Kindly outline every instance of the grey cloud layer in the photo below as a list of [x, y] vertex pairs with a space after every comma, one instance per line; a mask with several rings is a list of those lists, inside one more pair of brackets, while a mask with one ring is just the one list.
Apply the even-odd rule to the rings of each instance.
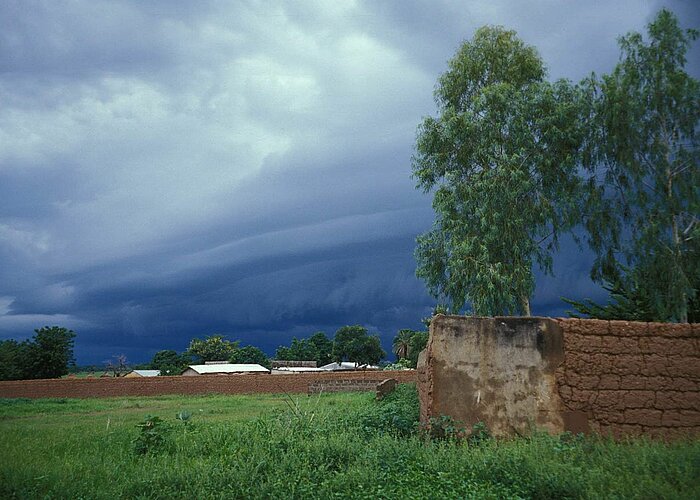
[[[99, 360], [121, 350], [140, 360], [162, 345], [180, 348], [190, 336], [222, 331], [271, 348], [292, 336], [356, 321], [371, 325], [388, 340], [398, 327], [415, 327], [432, 303], [413, 274], [413, 238], [431, 225], [430, 199], [412, 189], [410, 158], [417, 123], [434, 109], [431, 94], [436, 78], [459, 43], [483, 23], [511, 26], [540, 50], [554, 77], [580, 78], [592, 70], [607, 71], [618, 57], [614, 37], [630, 29], [640, 29], [659, 6], [648, 2], [510, 2], [170, 2], [110, 1], [43, 2], [8, 0], [0, 8], [0, 338], [29, 336], [33, 328], [54, 322], [79, 329], [78, 353], [85, 360]], [[543, 312], [556, 311], [557, 284], [548, 280], [547, 290], [537, 292]], [[689, 20], [698, 19], [691, 2], [670, 5]], [[568, 263], [567, 249], [559, 260], [562, 273], [572, 271]], [[585, 279], [579, 289], [597, 293]]]

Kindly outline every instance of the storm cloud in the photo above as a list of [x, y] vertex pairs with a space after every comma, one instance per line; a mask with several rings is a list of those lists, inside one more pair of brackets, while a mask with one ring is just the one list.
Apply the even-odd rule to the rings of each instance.
[[[429, 197], [415, 190], [409, 169], [416, 129], [422, 117], [436, 112], [431, 91], [457, 46], [483, 24], [507, 25], [540, 51], [552, 78], [580, 79], [591, 72], [608, 72], [619, 58], [616, 37], [630, 30], [640, 31], [662, 5], [651, 1], [589, 2], [304, 1], [294, 2], [54, 1], [6, 0], [0, 4], [0, 338], [28, 338], [36, 327], [57, 324], [76, 329], [78, 362], [99, 362], [121, 352], [140, 362], [162, 348], [184, 349], [190, 338], [218, 332], [263, 347], [271, 354], [276, 346], [321, 329], [331, 334], [341, 325], [362, 323], [381, 335], [386, 349], [398, 328], [418, 328], [434, 303], [414, 274], [414, 237], [429, 228], [433, 219]], [[540, 277], [532, 311], [540, 315], [564, 313], [560, 296], [603, 298], [602, 292], [587, 279], [590, 259], [567, 240], [555, 261], [556, 277]], [[698, 13], [691, 2], [667, 2], [686, 26], [698, 26]]]

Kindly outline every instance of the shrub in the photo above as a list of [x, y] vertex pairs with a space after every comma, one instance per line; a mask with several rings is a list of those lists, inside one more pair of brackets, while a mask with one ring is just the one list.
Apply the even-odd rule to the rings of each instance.
[[159, 417], [155, 416], [147, 415], [142, 423], [136, 425], [140, 429], [140, 433], [133, 442], [135, 453], [141, 455], [152, 454], [162, 449], [166, 443], [169, 430], [169, 426]]
[[408, 436], [413, 434], [417, 431], [419, 422], [419, 403], [415, 385], [399, 384], [394, 392], [387, 395], [380, 401], [374, 401], [350, 417], [350, 420], [359, 426], [365, 434], [385, 433], [396, 436]]

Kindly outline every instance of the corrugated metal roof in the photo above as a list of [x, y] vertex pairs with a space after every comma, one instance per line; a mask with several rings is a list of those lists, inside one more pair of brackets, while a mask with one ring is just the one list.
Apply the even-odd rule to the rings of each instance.
[[364, 369], [375, 370], [379, 368], [371, 365], [361, 365], [357, 363], [353, 362], [343, 362], [339, 363], [335, 362], [319, 367], [323, 370], [332, 371], [357, 370], [366, 370]]
[[159, 376], [160, 374], [160, 370], [134, 370], [132, 371], [143, 377], [152, 377]]
[[273, 371], [288, 372], [314, 372], [325, 371], [321, 368], [313, 367], [305, 367], [300, 366], [296, 367], [283, 367], [273, 368]]
[[200, 374], [227, 373], [250, 372], [269, 372], [268, 369], [258, 364], [234, 364], [228, 363], [226, 364], [196, 365], [191, 365], [188, 367]]

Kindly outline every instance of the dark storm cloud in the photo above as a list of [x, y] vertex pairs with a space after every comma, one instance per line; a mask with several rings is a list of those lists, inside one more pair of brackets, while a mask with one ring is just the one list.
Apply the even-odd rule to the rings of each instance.
[[[581, 78], [591, 71], [608, 71], [619, 57], [615, 37], [631, 29], [641, 30], [658, 8], [656, 3], [633, 0], [618, 2], [362, 2], [10, 1], [0, 5], [0, 338], [26, 338], [42, 324], [60, 324], [77, 330], [79, 362], [98, 362], [122, 352], [134, 360], [145, 360], [158, 348], [183, 349], [191, 337], [219, 332], [268, 349], [321, 329], [331, 334], [342, 324], [362, 323], [381, 335], [387, 348], [397, 328], [418, 327], [433, 303], [414, 274], [414, 237], [431, 226], [430, 198], [415, 190], [410, 175], [410, 158], [420, 117], [433, 113], [432, 87], [461, 41], [482, 24], [508, 25], [539, 49], [553, 77]], [[565, 243], [555, 262], [556, 278], [540, 277], [533, 307], [538, 314], [563, 313], [559, 296], [603, 298], [587, 277], [589, 262], [573, 244]], [[685, 24], [698, 23], [692, 2], [670, 4]]]

